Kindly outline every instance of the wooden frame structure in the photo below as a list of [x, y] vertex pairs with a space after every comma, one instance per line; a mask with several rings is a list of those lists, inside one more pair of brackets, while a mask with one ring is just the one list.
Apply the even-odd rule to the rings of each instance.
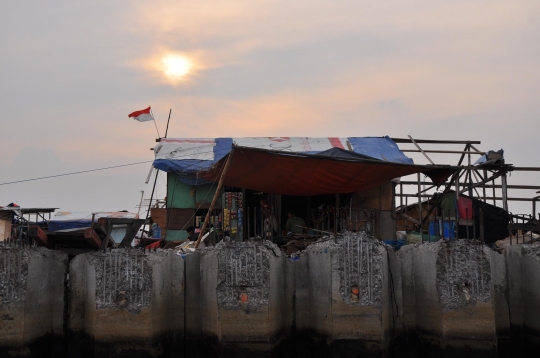
[[[474, 165], [477, 159], [487, 153], [478, 149], [481, 142], [477, 141], [415, 139], [408, 135], [408, 138], [392, 138], [404, 153], [421, 153], [431, 165], [437, 163], [431, 158], [437, 155], [444, 155], [446, 160], [459, 154], [457, 165], [460, 169], [453, 174], [441, 187], [437, 187], [430, 182], [422, 179], [420, 174], [416, 175], [416, 180], [409, 180], [410, 176], [399, 182], [395, 189], [397, 219], [407, 220], [417, 227], [422, 227], [429, 216], [429, 200], [435, 192], [444, 193], [453, 190], [457, 195], [462, 194], [502, 208], [510, 214], [511, 223], [509, 228], [513, 230], [534, 231], [540, 233], [540, 216], [537, 210], [537, 203], [540, 199], [540, 195], [530, 197], [514, 196], [515, 192], [526, 190], [534, 190], [539, 194], [540, 186], [534, 185], [508, 185], [508, 174], [514, 172], [535, 172], [540, 171], [540, 167], [520, 167], [505, 163], [503, 158], [498, 164], [487, 163], [479, 165]], [[523, 214], [513, 214], [509, 212], [508, 202], [531, 202], [531, 212]], [[417, 219], [405, 214], [406, 208], [410, 209], [412, 205], [416, 205], [418, 214]], [[436, 149], [424, 149], [428, 146], [432, 147], [436, 145]]]

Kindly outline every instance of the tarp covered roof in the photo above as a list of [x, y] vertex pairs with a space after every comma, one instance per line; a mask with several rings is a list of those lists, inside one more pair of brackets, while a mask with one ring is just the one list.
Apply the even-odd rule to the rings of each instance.
[[230, 152], [234, 144], [238, 146], [297, 153], [316, 154], [334, 148], [342, 149], [371, 158], [392, 162], [413, 164], [413, 160], [405, 156], [391, 139], [387, 137], [350, 137], [346, 138], [330, 137], [319, 138], [297, 137], [259, 137], [237, 138], [164, 138], [154, 147], [155, 157], [154, 166], [163, 171], [176, 173], [184, 183], [193, 185], [205, 183], [196, 178], [196, 173], [202, 170], [207, 170]]
[[[428, 176], [438, 185], [454, 172], [455, 168], [444, 166], [428, 166], [387, 162], [374, 159], [367, 159], [360, 156], [353, 158], [344, 150], [332, 150], [331, 153], [310, 154], [292, 153], [273, 151], [244, 147], [235, 147], [228, 169], [224, 176], [224, 185], [267, 192], [298, 196], [305, 196], [334, 193], [348, 193], [366, 190], [398, 177], [421, 172]], [[227, 158], [224, 158], [208, 170], [198, 173], [201, 177], [209, 181], [214, 181], [221, 177]]]
[[196, 185], [216, 180], [228, 154], [235, 148], [232, 165], [225, 178], [226, 185], [267, 192], [294, 195], [314, 195], [330, 193], [344, 193], [364, 190], [381, 184], [394, 178], [423, 171], [437, 183], [442, 183], [454, 170], [447, 167], [423, 166], [414, 165], [412, 159], [406, 157], [392, 140], [387, 137], [356, 137], [340, 138], [334, 137], [318, 138], [296, 137], [220, 138], [163, 139], [155, 148], [155, 157], [154, 166], [162, 171], [176, 173], [185, 184]]
[[68, 211], [60, 211], [48, 221], [48, 233], [61, 232], [74, 231], [90, 227], [92, 222], [92, 218], [94, 215], [94, 222], [97, 223], [99, 218], [115, 218], [136, 219], [140, 218], [137, 213], [131, 213], [123, 211], [115, 212], [88, 212], [76, 211], [72, 212]]

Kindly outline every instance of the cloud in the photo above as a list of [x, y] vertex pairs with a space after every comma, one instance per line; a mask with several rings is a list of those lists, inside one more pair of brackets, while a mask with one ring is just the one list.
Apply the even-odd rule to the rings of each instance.
[[[0, 138], [3, 145], [2, 168], [10, 168], [22, 147], [38, 147], [13, 171], [23, 178], [33, 166], [46, 173], [52, 154], [46, 150], [54, 148], [58, 171], [67, 168], [83, 169], [151, 159], [156, 133], [152, 123], [138, 123], [126, 118], [129, 112], [152, 105], [161, 134], [164, 130], [169, 108], [173, 109], [169, 135], [177, 137], [379, 135], [468, 138], [482, 139], [489, 146], [504, 146], [508, 153], [520, 153], [528, 160], [533, 160], [540, 111], [536, 96], [540, 89], [538, 21], [540, 3], [535, 0], [491, 0], [329, 1], [177, 1], [128, 1], [77, 3], [64, 0], [40, 4], [23, 0], [5, 5], [0, 30], [2, 45], [0, 74], [2, 107]], [[137, 171], [115, 172], [80, 179], [79, 185], [95, 188], [114, 196], [111, 186], [123, 195], [140, 190], [134, 176], [146, 177], [148, 167]], [[172, 87], [152, 65], [168, 52], [180, 53], [194, 59], [198, 68], [185, 80]], [[91, 193], [77, 193], [74, 185], [72, 197], [100, 205]], [[39, 186], [27, 186], [17, 194], [40, 196]], [[44, 154], [50, 158], [36, 164], [26, 160]], [[120, 182], [127, 183], [125, 188], [114, 187]]]

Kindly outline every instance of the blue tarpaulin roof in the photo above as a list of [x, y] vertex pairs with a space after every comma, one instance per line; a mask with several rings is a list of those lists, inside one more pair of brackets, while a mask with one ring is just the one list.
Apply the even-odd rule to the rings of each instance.
[[337, 148], [383, 161], [396, 163], [413, 164], [413, 160], [404, 155], [395, 142], [387, 136], [383, 137], [312, 138], [304, 137], [265, 137], [243, 138], [193, 138], [187, 139], [175, 138], [164, 138], [155, 148], [155, 156], [154, 167], [162, 171], [176, 173], [184, 183], [194, 185], [206, 183], [204, 180], [197, 178], [195, 174], [202, 170], [207, 170], [230, 152], [234, 144], [239, 146], [270, 150], [308, 154], [319, 154], [333, 148]]

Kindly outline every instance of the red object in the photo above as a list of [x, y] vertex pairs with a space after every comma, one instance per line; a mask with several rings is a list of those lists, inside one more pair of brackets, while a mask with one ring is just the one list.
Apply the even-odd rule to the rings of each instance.
[[129, 118], [138, 117], [143, 114], [150, 114], [150, 110], [151, 108], [149, 105], [149, 107], [143, 110], [135, 111], [128, 115]]
[[36, 226], [30, 226], [29, 231], [30, 237], [35, 241], [38, 246], [43, 246], [47, 247], [49, 244], [47, 235], [39, 226], [35, 225]]
[[240, 295], [240, 299], [242, 303], [246, 303], [248, 300], [248, 295], [245, 293], [241, 293]]
[[159, 248], [160, 246], [161, 240], [159, 240], [151, 244], [145, 246], [146, 249]]
[[84, 232], [84, 236], [87, 241], [92, 247], [99, 248], [101, 247], [102, 241], [98, 234], [91, 228], [86, 228]]
[[469, 219], [473, 219], [473, 201], [471, 198], [461, 195], [460, 194], [457, 204], [458, 208], [458, 212], [459, 218]]
[[[272, 193], [299, 196], [306, 196], [336, 193], [348, 193], [360, 191], [376, 187], [395, 178], [415, 173], [422, 172], [429, 176], [437, 185], [442, 184], [446, 178], [455, 172], [456, 168], [439, 166], [427, 166], [396, 163], [365, 159], [349, 159], [273, 151], [242, 147], [235, 147], [229, 169], [224, 178], [224, 185]], [[212, 181], [220, 178], [223, 168], [228, 157], [224, 157], [215, 165], [207, 171], [200, 173], [200, 177]]]
[[339, 138], [337, 138], [331, 137], [333, 138], [328, 138], [332, 146], [332, 147], [336, 147], [341, 149], [345, 149], [341, 142]]

